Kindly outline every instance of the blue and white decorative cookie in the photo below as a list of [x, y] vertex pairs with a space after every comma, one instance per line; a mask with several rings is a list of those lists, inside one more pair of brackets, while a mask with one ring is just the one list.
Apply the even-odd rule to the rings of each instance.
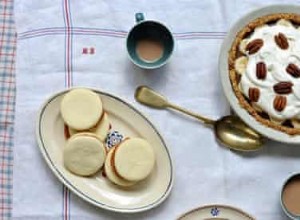
[[117, 131], [112, 131], [107, 135], [106, 142], [106, 147], [110, 148], [108, 149], [112, 148], [120, 143], [124, 138], [122, 134]]

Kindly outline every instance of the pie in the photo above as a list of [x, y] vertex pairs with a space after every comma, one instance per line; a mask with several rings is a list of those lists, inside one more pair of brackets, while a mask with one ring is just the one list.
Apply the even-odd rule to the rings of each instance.
[[232, 87], [241, 107], [247, 110], [249, 114], [259, 122], [270, 128], [292, 135], [300, 134], [300, 16], [296, 14], [283, 13], [269, 15], [255, 19], [237, 33], [236, 37], [232, 44], [229, 52], [228, 61], [229, 74]]

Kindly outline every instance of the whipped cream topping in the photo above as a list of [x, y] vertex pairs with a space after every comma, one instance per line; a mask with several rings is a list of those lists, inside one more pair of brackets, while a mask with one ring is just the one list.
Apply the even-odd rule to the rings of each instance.
[[[249, 98], [249, 88], [258, 88], [260, 91], [259, 99], [255, 104], [264, 111], [268, 113], [273, 118], [279, 120], [291, 119], [292, 118], [300, 119], [300, 77], [296, 78], [287, 73], [286, 69], [289, 64], [294, 64], [300, 68], [300, 30], [291, 25], [292, 26], [285, 26], [277, 24], [278, 25], [266, 25], [256, 28], [252, 35], [247, 39], [247, 42], [257, 39], [263, 39], [263, 45], [256, 53], [252, 54], [247, 53], [248, 61], [247, 66], [243, 74], [239, 85], [242, 92], [245, 96]], [[280, 96], [285, 96], [287, 100], [286, 106], [282, 111], [278, 111], [274, 108], [273, 104], [275, 97], [279, 95], [274, 90], [274, 85], [280, 82], [291, 82], [293, 85], [291, 94], [280, 94]], [[284, 50], [277, 45], [274, 39], [274, 37], [280, 33], [284, 34], [288, 40], [289, 47]], [[256, 65], [260, 62], [264, 62], [267, 68], [267, 73], [265, 79], [258, 79], [256, 73]]]

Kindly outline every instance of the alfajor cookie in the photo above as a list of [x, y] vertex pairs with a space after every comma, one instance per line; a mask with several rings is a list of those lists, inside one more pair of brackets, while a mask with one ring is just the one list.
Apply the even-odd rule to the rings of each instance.
[[114, 157], [112, 158], [114, 167], [117, 174], [121, 177], [127, 180], [132, 181], [139, 181], [145, 179], [151, 172], [154, 167], [155, 161], [155, 154], [151, 145], [145, 140], [141, 138], [132, 138], [125, 140], [118, 145], [115, 150]]
[[110, 127], [110, 123], [108, 115], [105, 111], [97, 124], [93, 127], [88, 130], [83, 131], [79, 131], [74, 129], [70, 127], [69, 128], [68, 127], [70, 136], [72, 136], [75, 134], [82, 132], [89, 132], [93, 133], [103, 142], [104, 142], [109, 131]]
[[81, 133], [75, 135], [68, 140], [64, 148], [63, 153], [64, 164], [67, 169], [75, 174], [82, 176], [87, 176], [91, 175], [95, 173], [103, 166], [106, 156], [106, 152], [105, 148], [103, 144], [94, 134], [88, 133]]
[[100, 118], [103, 112], [102, 103], [101, 99], [100, 99], [99, 95], [90, 90], [86, 89], [73, 89], [64, 96], [61, 103], [61, 114], [63, 119], [68, 126], [76, 130], [86, 130], [96, 125]]
[[111, 149], [113, 150], [110, 150], [106, 158], [104, 169], [105, 169], [105, 173], [108, 179], [115, 184], [119, 186], [128, 187], [134, 185], [136, 182], [126, 180], [120, 177], [116, 174], [112, 159], [112, 158], [114, 155], [114, 150], [116, 149]]

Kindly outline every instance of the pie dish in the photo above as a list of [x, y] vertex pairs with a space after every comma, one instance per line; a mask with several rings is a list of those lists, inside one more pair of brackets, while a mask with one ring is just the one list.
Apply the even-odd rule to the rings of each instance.
[[263, 8], [252, 12], [239, 20], [229, 32], [224, 41], [221, 49], [219, 65], [222, 83], [225, 94], [235, 112], [242, 119], [250, 126], [262, 134], [272, 139], [279, 141], [291, 143], [300, 143], [300, 103], [298, 99], [300, 88], [300, 23], [299, 6], [278, 5]]
[[257, 121], [267, 126], [291, 135], [300, 134], [300, 78], [300, 31], [299, 27], [300, 23], [300, 15], [289, 13], [276, 13], [255, 19], [242, 29], [237, 35], [233, 43], [229, 52], [228, 65], [231, 83], [234, 91], [242, 107], [246, 109]]

